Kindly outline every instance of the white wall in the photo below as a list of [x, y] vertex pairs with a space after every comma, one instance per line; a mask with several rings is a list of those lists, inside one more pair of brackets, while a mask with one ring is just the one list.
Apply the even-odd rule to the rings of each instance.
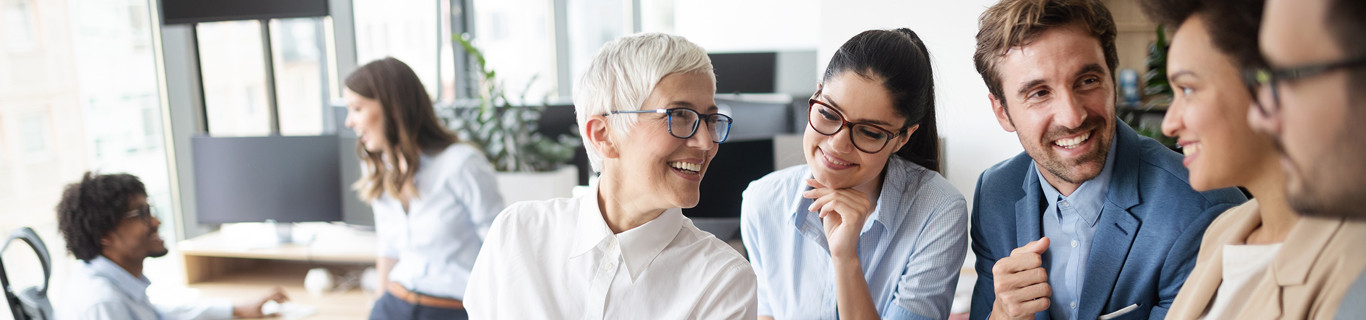
[[864, 30], [906, 27], [916, 32], [926, 44], [930, 53], [935, 75], [937, 113], [939, 134], [946, 139], [946, 175], [952, 184], [959, 189], [971, 204], [977, 177], [985, 168], [1023, 151], [1016, 136], [1003, 130], [991, 112], [987, 89], [973, 66], [972, 60], [978, 16], [997, 0], [968, 0], [946, 1], [913, 0], [905, 1], [868, 0], [820, 0], [819, 12], [822, 17], [818, 53], [818, 70], [822, 73], [833, 52], [849, 38]]
[[[945, 140], [946, 176], [971, 203], [977, 177], [984, 169], [1022, 151], [1015, 134], [1003, 131], [992, 114], [985, 86], [972, 63], [978, 17], [986, 8], [998, 0], [969, 0], [947, 1], [915, 0], [896, 1], [886, 0], [663, 0], [651, 3], [659, 8], [645, 10], [652, 12], [672, 12], [672, 19], [654, 31], [673, 32], [686, 37], [711, 51], [754, 51], [817, 50], [816, 64], [811, 67], [820, 75], [834, 50], [855, 34], [868, 29], [910, 28], [919, 34], [929, 49], [936, 79], [939, 133]], [[814, 83], [817, 79], [799, 79]]]
[[818, 35], [823, 18], [816, 9], [821, 0], [679, 0], [673, 1], [667, 0], [674, 11], [673, 30], [660, 30], [681, 35], [712, 52], [782, 51], [814, 49], [818, 44]]

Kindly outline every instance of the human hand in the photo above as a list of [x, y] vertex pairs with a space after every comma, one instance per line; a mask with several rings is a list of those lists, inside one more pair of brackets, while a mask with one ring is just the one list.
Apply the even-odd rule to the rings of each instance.
[[265, 315], [262, 308], [268, 301], [284, 302], [289, 300], [282, 288], [277, 286], [271, 289], [269, 293], [260, 299], [238, 304], [234, 306], [233, 313], [233, 318], [260, 318], [278, 315], [276, 314]]
[[1041, 265], [1041, 254], [1048, 249], [1050, 241], [1046, 236], [1011, 251], [1011, 256], [1000, 258], [991, 269], [994, 280], [994, 289], [996, 297], [990, 319], [1033, 319], [1036, 313], [1048, 309], [1050, 305], [1051, 288], [1047, 282], [1048, 276], [1047, 272]]
[[871, 209], [870, 201], [865, 193], [851, 188], [843, 189], [835, 189], [829, 188], [814, 179], [806, 179], [807, 184], [814, 188], [803, 193], [804, 198], [814, 199], [813, 203], [806, 209], [810, 211], [819, 213], [832, 257], [857, 259], [857, 246], [860, 233]]

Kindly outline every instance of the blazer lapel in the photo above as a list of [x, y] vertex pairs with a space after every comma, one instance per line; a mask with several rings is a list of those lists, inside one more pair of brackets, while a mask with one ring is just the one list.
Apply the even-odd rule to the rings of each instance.
[[1025, 195], [1016, 202], [1015, 210], [1016, 218], [1016, 241], [1015, 248], [1023, 246], [1029, 242], [1037, 240], [1042, 237], [1042, 192], [1035, 165], [1031, 162], [1029, 170], [1024, 171], [1026, 175], [1022, 187]]
[[1079, 307], [1077, 316], [1082, 319], [1097, 318], [1101, 313], [1102, 307], [1107, 303], [1139, 227], [1140, 223], [1126, 210], [1107, 202], [1102, 212], [1093, 241], [1081, 295], [1082, 302]]
[[1115, 136], [1116, 150], [1112, 175], [1106, 198], [1097, 225], [1089, 255], [1086, 273], [1082, 286], [1081, 301], [1077, 315], [1081, 319], [1097, 318], [1110, 298], [1120, 272], [1126, 259], [1141, 223], [1129, 210], [1140, 203], [1138, 170], [1134, 161], [1139, 158], [1137, 136], [1132, 129], [1120, 123]]
[[[1016, 202], [1015, 209], [1016, 233], [1016, 241], [1015, 248], [1023, 246], [1029, 242], [1037, 240], [1042, 237], [1042, 204], [1042, 192], [1035, 165], [1031, 162], [1029, 170], [1026, 170], [1026, 176], [1023, 180], [1022, 189], [1025, 195]], [[1035, 320], [1050, 320], [1051, 316], [1047, 309], [1036, 314]], [[1003, 257], [1010, 253], [1006, 252]]]
[[1182, 319], [1195, 319], [1200, 317], [1214, 299], [1223, 278], [1223, 249], [1227, 244], [1242, 244], [1252, 230], [1260, 225], [1259, 207], [1255, 199], [1224, 213], [1219, 219], [1228, 219], [1227, 226], [1216, 231], [1213, 224], [1206, 232], [1207, 237], [1213, 232], [1220, 232], [1213, 242], [1203, 243], [1198, 254], [1197, 263], [1189, 274], [1167, 316]]

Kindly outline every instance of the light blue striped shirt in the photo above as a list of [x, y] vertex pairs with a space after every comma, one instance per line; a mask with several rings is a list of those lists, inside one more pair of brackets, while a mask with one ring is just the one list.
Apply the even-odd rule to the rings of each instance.
[[1037, 175], [1048, 207], [1044, 212], [1042, 223], [1043, 234], [1050, 238], [1049, 249], [1041, 255], [1043, 265], [1048, 273], [1048, 281], [1052, 293], [1049, 313], [1053, 319], [1076, 319], [1091, 246], [1111, 178], [1116, 144], [1112, 143], [1103, 169], [1096, 177], [1084, 182], [1070, 195], [1064, 196], [1048, 182], [1037, 169], [1037, 165], [1031, 165], [1029, 169]]
[[[897, 157], [892, 157], [887, 166], [886, 176], [874, 210], [861, 232], [859, 243], [859, 257], [874, 304], [882, 319], [942, 319], [948, 317], [953, 295], [967, 249], [967, 212], [964, 197], [939, 174]], [[817, 214], [804, 209], [813, 201], [800, 196], [808, 187], [805, 181], [811, 174], [808, 165], [799, 165], [775, 172], [751, 183], [743, 193], [742, 214], [742, 236], [757, 278], [759, 314], [780, 319], [837, 319], [834, 271], [824, 232]]]
[[73, 319], [103, 320], [108, 319], [187, 320], [232, 319], [233, 303], [225, 299], [209, 299], [183, 304], [153, 304], [146, 292], [151, 283], [144, 275], [135, 276], [102, 255], [87, 262], [76, 261], [61, 300], [55, 302], [55, 318], [60, 320]]

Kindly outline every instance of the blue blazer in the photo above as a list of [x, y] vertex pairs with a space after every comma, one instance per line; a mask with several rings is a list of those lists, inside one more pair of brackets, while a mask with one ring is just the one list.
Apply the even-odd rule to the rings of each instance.
[[[1116, 150], [1111, 179], [1090, 251], [1077, 315], [1079, 319], [1093, 319], [1133, 305], [1138, 307], [1114, 319], [1162, 319], [1194, 265], [1204, 230], [1223, 211], [1247, 200], [1242, 193], [1232, 188], [1197, 193], [1189, 186], [1187, 169], [1181, 164], [1181, 156], [1152, 139], [1140, 136], [1121, 121], [1117, 121], [1115, 138]], [[985, 319], [991, 311], [995, 299], [992, 268], [997, 259], [1008, 256], [1012, 250], [1042, 237], [1042, 211], [1047, 208], [1037, 175], [1030, 172], [1031, 158], [1023, 152], [984, 171], [978, 179], [970, 221], [971, 248], [976, 257], [977, 280], [973, 294], [970, 319]], [[1050, 319], [1047, 310], [1036, 314], [1036, 319]]]

